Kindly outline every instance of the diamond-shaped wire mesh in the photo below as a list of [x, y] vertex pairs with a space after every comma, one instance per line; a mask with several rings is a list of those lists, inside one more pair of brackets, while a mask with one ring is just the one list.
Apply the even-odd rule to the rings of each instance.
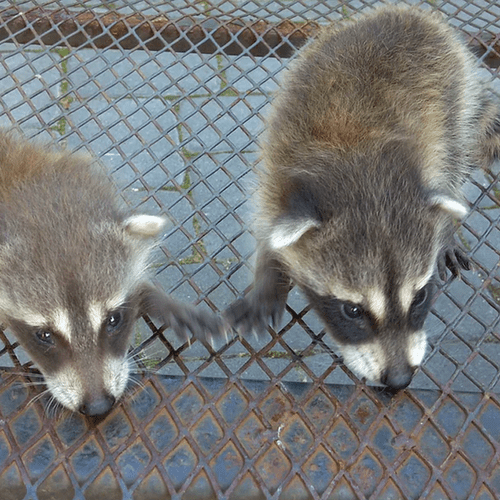
[[[477, 270], [443, 286], [426, 326], [431, 338], [431, 349], [410, 387], [392, 398], [357, 379], [342, 364], [334, 344], [297, 288], [291, 292], [282, 325], [263, 339], [236, 338], [214, 347], [197, 342], [184, 344], [146, 319], [137, 323], [133, 347], [139, 373], [148, 372], [104, 421], [94, 422], [77, 415], [52, 415], [36, 400], [38, 377], [25, 353], [8, 331], [1, 334], [0, 435], [0, 497], [12, 499], [174, 498], [317, 499], [492, 499], [500, 497], [500, 296], [499, 166], [475, 174], [465, 188], [473, 210], [457, 231]], [[219, 312], [249, 287], [254, 239], [249, 229], [252, 213], [249, 198], [255, 184], [255, 167], [259, 162], [258, 139], [269, 102], [294, 51], [316, 33], [319, 25], [350, 17], [381, 2], [363, 1], [181, 1], [0, 1], [0, 126], [16, 127], [26, 135], [50, 139], [100, 157], [129, 206], [141, 212], [166, 215], [171, 223], [154, 258], [157, 282], [176, 297]], [[483, 77], [500, 92], [500, 7], [489, 1], [406, 2], [442, 11], [481, 57]], [[33, 378], [16, 375], [22, 369]]]

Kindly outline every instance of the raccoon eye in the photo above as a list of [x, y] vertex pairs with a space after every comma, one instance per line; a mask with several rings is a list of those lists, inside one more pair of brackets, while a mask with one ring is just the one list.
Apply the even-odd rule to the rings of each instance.
[[416, 294], [412, 303], [413, 307], [422, 305], [426, 300], [428, 294], [427, 287], [424, 287]]
[[361, 307], [351, 304], [342, 304], [341, 309], [342, 313], [346, 319], [351, 320], [360, 319], [363, 315], [363, 310]]
[[37, 330], [35, 334], [37, 338], [38, 339], [45, 344], [54, 345], [54, 340], [51, 332], [47, 330]]
[[122, 316], [121, 312], [117, 311], [113, 311], [108, 317], [105, 326], [106, 332], [111, 333], [121, 324], [122, 320]]

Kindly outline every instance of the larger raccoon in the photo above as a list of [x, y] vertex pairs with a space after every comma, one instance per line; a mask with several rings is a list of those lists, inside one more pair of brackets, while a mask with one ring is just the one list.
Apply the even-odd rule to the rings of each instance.
[[225, 315], [239, 332], [264, 329], [269, 319], [276, 322], [281, 316], [292, 279], [303, 290], [340, 347], [346, 365], [361, 376], [396, 390], [407, 386], [425, 354], [427, 343], [423, 325], [431, 304], [437, 275], [445, 275], [447, 266], [454, 275], [470, 267], [467, 257], [453, 244], [453, 217], [463, 217], [468, 211], [459, 189], [473, 167], [491, 162], [499, 153], [499, 123], [496, 108], [476, 75], [477, 63], [453, 29], [437, 16], [414, 8], [386, 7], [347, 23], [327, 28], [298, 57], [286, 73], [271, 109], [262, 146], [263, 169], [260, 175], [255, 231], [258, 243], [254, 286], [249, 295], [230, 306]]
[[216, 317], [187, 305], [180, 304], [152, 285], [146, 272], [149, 254], [154, 245], [154, 240], [164, 226], [164, 219], [158, 216], [126, 215], [106, 174], [87, 157], [28, 142], [10, 132], [0, 131], [0, 322], [11, 329], [43, 374], [49, 391], [58, 402], [69, 409], [90, 416], [106, 414], [123, 393], [129, 377], [129, 362], [127, 355], [133, 324], [140, 313], [148, 313], [171, 326], [183, 338], [189, 331], [197, 336], [221, 334], [220, 323]]

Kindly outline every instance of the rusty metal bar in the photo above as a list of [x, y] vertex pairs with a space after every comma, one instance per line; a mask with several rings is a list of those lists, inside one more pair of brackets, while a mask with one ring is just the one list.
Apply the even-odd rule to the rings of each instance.
[[281, 57], [288, 57], [310, 37], [318, 31], [319, 26], [316, 22], [294, 23], [288, 21], [272, 24], [265, 21], [245, 22], [239, 19], [225, 21], [212, 17], [197, 19], [187, 16], [172, 21], [165, 16], [123, 15], [113, 12], [101, 15], [90, 10], [77, 12], [64, 9], [50, 10], [38, 8], [23, 12], [15, 7], [0, 12], [0, 24], [6, 25], [0, 29], [0, 40], [14, 39], [19, 43], [27, 43], [39, 36], [45, 45], [68, 45], [74, 47], [89, 46], [90, 39], [94, 48], [103, 48], [115, 45], [128, 49], [145, 47], [151, 50], [159, 50], [170, 45], [175, 52], [186, 52], [193, 48], [202, 53], [213, 53], [220, 49], [226, 54], [237, 55], [248, 49], [250, 53], [256, 56], [262, 56], [272, 51]]
[[[286, 58], [318, 32], [320, 25], [313, 21], [301, 23], [293, 22], [287, 20], [274, 24], [262, 20], [249, 22], [236, 18], [225, 20], [214, 17], [196, 18], [186, 16], [173, 20], [163, 15], [149, 16], [138, 14], [124, 15], [114, 12], [99, 14], [90, 10], [76, 12], [65, 9], [50, 10], [39, 8], [23, 11], [14, 7], [0, 12], [0, 41], [9, 38], [23, 44], [30, 42], [38, 37], [46, 45], [62, 45], [74, 47], [87, 47], [104, 48], [116, 45], [124, 49], [143, 48], [156, 51], [168, 46], [177, 52], [186, 52], [194, 48], [199, 52], [208, 54], [220, 51], [229, 55], [237, 55], [246, 51], [255, 56], [273, 55]], [[500, 64], [500, 34], [466, 34], [470, 46], [479, 57], [485, 54], [487, 64], [497, 68]]]

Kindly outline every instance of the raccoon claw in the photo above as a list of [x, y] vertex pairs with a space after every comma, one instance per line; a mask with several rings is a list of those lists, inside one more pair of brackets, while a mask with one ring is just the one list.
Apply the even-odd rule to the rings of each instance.
[[214, 314], [180, 302], [165, 293], [157, 287], [147, 283], [144, 285], [142, 302], [143, 312], [159, 320], [167, 327], [171, 327], [178, 338], [183, 341], [190, 341], [191, 336], [196, 339], [207, 340], [213, 344], [213, 339], [223, 337], [227, 340], [227, 332], [230, 327]]
[[263, 305], [255, 303], [251, 298], [246, 297], [236, 301], [225, 310], [224, 317], [228, 324], [241, 335], [245, 336], [252, 333], [257, 337], [261, 336], [267, 329], [267, 325], [270, 323], [274, 330], [279, 324], [282, 317], [284, 308], [277, 304], [271, 307], [267, 307]]
[[237, 300], [226, 309], [223, 314], [224, 317], [233, 328], [240, 335], [245, 336], [252, 332], [255, 336], [256, 335], [265, 328], [265, 324], [261, 321], [261, 317], [254, 310], [248, 298], [245, 298]]
[[465, 270], [468, 271], [472, 269], [471, 261], [463, 251], [457, 247], [451, 247], [444, 250], [438, 260], [438, 273], [441, 280], [446, 282], [447, 269], [449, 269], [452, 275], [452, 278], [460, 277], [461, 270]]
[[273, 308], [273, 311], [271, 312], [270, 319], [271, 325], [275, 331], [281, 322], [283, 316], [284, 308], [285, 307], [281, 308], [275, 307], [277, 308]]
[[190, 342], [190, 337], [201, 340], [207, 340], [213, 347], [214, 339], [222, 337], [227, 340], [227, 332], [228, 328], [217, 316], [198, 310], [189, 308], [181, 312], [177, 311], [175, 315], [171, 315], [170, 320], [167, 324], [172, 328], [177, 337], [181, 340]]

